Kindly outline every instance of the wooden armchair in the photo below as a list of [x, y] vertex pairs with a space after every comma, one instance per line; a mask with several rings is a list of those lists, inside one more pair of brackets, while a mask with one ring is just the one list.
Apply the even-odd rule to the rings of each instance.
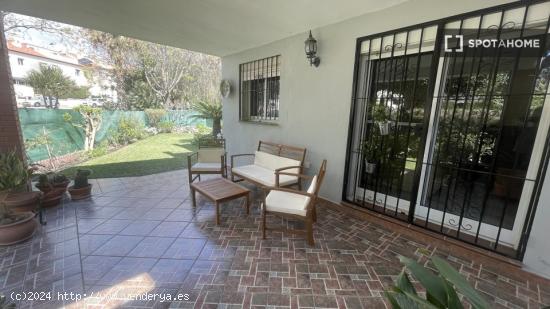
[[[296, 174], [278, 171], [276, 173], [277, 183], [280, 175], [292, 175], [304, 179], [311, 179], [311, 184], [306, 192], [286, 188], [276, 187], [266, 187], [269, 192], [266, 197], [264, 193], [264, 200], [262, 206], [262, 236], [265, 240], [267, 230], [277, 230], [300, 234], [305, 234], [308, 244], [314, 246], [313, 229], [313, 224], [317, 219], [315, 204], [326, 170], [327, 161], [323, 160], [318, 174], [314, 176], [309, 176], [301, 174]], [[305, 221], [306, 230], [292, 230], [280, 228], [268, 228], [266, 222], [266, 217], [268, 213], [289, 219], [293, 219]]]
[[207, 139], [199, 140], [197, 151], [192, 153], [187, 156], [189, 184], [190, 184], [198, 178], [200, 182], [200, 174], [219, 174], [226, 179], [227, 175], [227, 154], [225, 148], [225, 139], [212, 139]]

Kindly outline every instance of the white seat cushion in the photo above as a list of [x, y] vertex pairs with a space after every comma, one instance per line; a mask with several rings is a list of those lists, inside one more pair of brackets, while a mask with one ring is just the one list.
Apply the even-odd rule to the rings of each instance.
[[191, 167], [191, 171], [196, 172], [210, 172], [221, 171], [221, 164], [220, 162], [216, 163], [202, 163], [198, 162], [200, 163], [196, 163]]
[[293, 193], [272, 190], [266, 197], [266, 209], [270, 211], [291, 214], [302, 216], [306, 216], [307, 209], [306, 208], [309, 201], [309, 197]]
[[[232, 172], [236, 174], [241, 175], [253, 181], [261, 184], [265, 186], [275, 186], [275, 181], [276, 179], [274, 171], [260, 166], [254, 165], [246, 165], [232, 168]], [[286, 186], [294, 184], [298, 182], [298, 177], [286, 175], [280, 175], [279, 182], [279, 186]]]

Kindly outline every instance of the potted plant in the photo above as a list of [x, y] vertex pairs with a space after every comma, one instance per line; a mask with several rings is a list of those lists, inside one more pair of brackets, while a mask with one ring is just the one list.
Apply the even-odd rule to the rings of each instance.
[[53, 173], [47, 174], [40, 174], [38, 182], [35, 186], [44, 193], [41, 206], [45, 208], [53, 207], [59, 205], [63, 197], [67, 187], [70, 181], [65, 175], [61, 174]]
[[1, 295], [0, 296], [0, 309], [16, 309], [16, 305], [13, 303], [8, 302], [8, 301], [5, 296]]
[[83, 169], [78, 169], [76, 173], [74, 181], [74, 185], [68, 188], [68, 190], [71, 196], [72, 200], [79, 200], [91, 197], [92, 184], [88, 184], [88, 178], [92, 171]]
[[[396, 280], [396, 284], [392, 289], [385, 292], [386, 297], [390, 303], [393, 309], [422, 308], [439, 308], [460, 309], [464, 308], [464, 303], [468, 303], [473, 309], [488, 309], [489, 305], [486, 301], [470, 284], [464, 277], [444, 260], [436, 256], [431, 257], [431, 262], [438, 272], [436, 275], [430, 270], [411, 259], [401, 256], [400, 261], [419, 282], [425, 291], [426, 298], [424, 298], [417, 292], [417, 288], [411, 281], [404, 268]], [[464, 296], [461, 300], [458, 295], [457, 291]]]
[[70, 183], [70, 180], [66, 176], [62, 174], [51, 172], [53, 173], [41, 174], [39, 175], [38, 182], [35, 186], [37, 188], [41, 191], [45, 193], [49, 192], [54, 188], [63, 188], [65, 191]]
[[28, 181], [31, 173], [13, 151], [10, 153], [0, 154], [0, 245], [7, 245], [14, 244], [32, 237], [36, 228], [35, 214], [31, 212], [23, 212], [22, 209], [29, 209], [34, 210], [38, 206], [40, 199], [40, 192], [23, 192], [22, 189]]
[[369, 174], [374, 174], [376, 170], [377, 164], [376, 155], [377, 143], [374, 141], [370, 141], [366, 140], [362, 142], [361, 152], [364, 159], [365, 171], [365, 172]]
[[70, 179], [69, 181], [68, 177], [63, 174], [57, 173], [56, 172], [53, 176], [52, 181], [52, 185], [57, 188], [63, 188], [65, 191], [70, 183]]
[[375, 123], [377, 123], [380, 131], [380, 135], [384, 136], [389, 134], [391, 127], [392, 122], [388, 120], [388, 116], [387, 116], [389, 113], [384, 105], [376, 105], [374, 108], [373, 112], [373, 116]]

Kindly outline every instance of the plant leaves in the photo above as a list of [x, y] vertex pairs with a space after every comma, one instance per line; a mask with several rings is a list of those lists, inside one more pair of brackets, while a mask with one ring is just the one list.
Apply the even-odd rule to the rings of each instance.
[[445, 286], [445, 288], [447, 292], [448, 304], [448, 308], [451, 309], [463, 309], [463, 306], [453, 286], [446, 280], [444, 280]]
[[408, 292], [417, 295], [417, 293], [407, 274], [406, 274], [404, 269], [403, 269], [397, 279], [397, 280], [396, 284], [399, 289], [404, 292]]
[[432, 296], [439, 304], [436, 304], [439, 308], [440, 306], [447, 307], [447, 293], [445, 289], [443, 279], [435, 275], [425, 268], [413, 260], [402, 256], [398, 257], [403, 265], [404, 264], [411, 272], [414, 277], [423, 285], [426, 290], [426, 293]]
[[[409, 293], [408, 292], [404, 292], [404, 296], [405, 294], [407, 298], [415, 303], [416, 308], [429, 309], [437, 309], [439, 308], [435, 305], [426, 300], [419, 297], [418, 295]], [[409, 307], [405, 307], [406, 309], [411, 308]]]
[[400, 291], [390, 292], [386, 291], [385, 294], [388, 299], [392, 305], [392, 309], [419, 309], [419, 308], [416, 302], [408, 297], [402, 292]]
[[470, 285], [466, 279], [461, 275], [450, 265], [442, 259], [434, 256], [432, 259], [432, 261], [440, 273], [440, 275], [451, 283], [468, 299], [472, 306], [476, 309], [482, 309], [489, 308], [488, 304], [481, 295], [476, 292]]

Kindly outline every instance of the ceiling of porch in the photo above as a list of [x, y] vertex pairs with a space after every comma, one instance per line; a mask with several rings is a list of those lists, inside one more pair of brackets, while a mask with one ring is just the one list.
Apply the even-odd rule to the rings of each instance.
[[168, 0], [159, 1], [141, 0], [17, 0], [0, 0], [0, 10], [7, 11], [43, 18], [140, 39], [220, 56], [231, 54], [268, 43], [312, 29], [390, 7], [408, 0], [348, 0], [344, 1], [324, 0]]

